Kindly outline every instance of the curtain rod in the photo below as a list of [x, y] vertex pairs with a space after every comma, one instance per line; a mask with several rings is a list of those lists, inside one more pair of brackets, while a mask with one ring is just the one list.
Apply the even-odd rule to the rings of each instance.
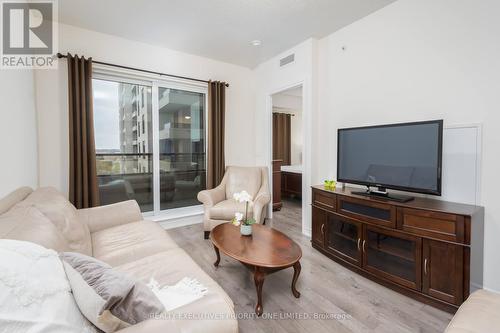
[[[209, 83], [209, 81], [200, 79], [182, 76], [158, 72], [131, 67], [120, 65], [103, 62], [92, 60], [93, 63], [109, 66], [125, 69], [143, 72], [151, 74], [156, 74], [156, 75], [173, 77], [175, 78], [188, 80], [200, 82]], [[64, 55], [60, 53], [57, 53], [57, 58], [67, 58], [67, 55]], [[226, 87], [230, 87], [228, 83], [224, 83]]]

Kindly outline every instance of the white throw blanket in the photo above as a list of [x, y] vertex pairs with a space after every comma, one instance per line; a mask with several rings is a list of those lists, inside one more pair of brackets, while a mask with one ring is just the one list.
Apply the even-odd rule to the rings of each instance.
[[174, 285], [172, 286], [165, 285], [167, 286], [160, 287], [159, 283], [153, 278], [150, 279], [148, 286], [162, 303], [167, 311], [171, 311], [172, 310], [193, 302], [199, 299], [205, 295], [207, 291], [207, 288], [203, 286], [200, 282], [193, 278], [185, 277]]
[[33, 243], [6, 239], [0, 239], [0, 333], [42, 332], [61, 333], [96, 333], [97, 329], [83, 316], [78, 307], [74, 298], [62, 264], [56, 252]]

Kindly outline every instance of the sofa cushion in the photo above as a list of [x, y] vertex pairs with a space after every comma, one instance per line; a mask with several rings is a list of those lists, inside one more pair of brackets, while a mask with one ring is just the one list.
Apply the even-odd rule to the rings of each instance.
[[[197, 318], [185, 324], [190, 328], [184, 327], [186, 332], [215, 332], [219, 333], [230, 332], [238, 332], [237, 321], [234, 316], [234, 306], [232, 301], [222, 288], [196, 264], [190, 256], [183, 249], [177, 248], [166, 251], [132, 262], [117, 267], [115, 268], [129, 274], [138, 279], [147, 283], [152, 277], [159, 282], [160, 285], [173, 285], [185, 277], [189, 277], [197, 279], [201, 284], [207, 288], [206, 294], [200, 299], [194, 302], [173, 310], [167, 313], [173, 316], [177, 315], [181, 318], [182, 314], [190, 315], [188, 318]], [[147, 321], [140, 324], [141, 327], [145, 328], [149, 326]], [[158, 327], [158, 323], [151, 323], [151, 327]], [[215, 318], [210, 320], [206, 318]]]
[[129, 262], [137, 260], [156, 253], [178, 247], [178, 246], [158, 223], [149, 221], [142, 221], [122, 225], [102, 230], [92, 234], [93, 255], [98, 259], [103, 261], [112, 266], [120, 265]]
[[500, 319], [498, 315], [500, 311], [500, 294], [484, 290], [478, 290], [470, 295], [466, 301], [462, 304], [445, 331], [447, 333], [498, 332], [500, 325]]
[[23, 207], [32, 205], [42, 212], [56, 227], [62, 234], [68, 242], [71, 251], [82, 253], [88, 255], [92, 255], [92, 248], [90, 232], [88, 226], [84, 223], [80, 222], [78, 218], [76, 208], [61, 194], [56, 189], [49, 187], [37, 189], [32, 193], [23, 201], [15, 206]]
[[27, 241], [38, 244], [46, 248], [52, 249], [56, 251], [67, 251], [70, 249], [68, 243], [62, 234], [47, 217], [43, 214], [35, 207], [31, 206], [25, 207], [16, 207], [10, 210], [6, 214], [0, 215], [0, 238], [16, 240]]
[[1, 239], [0, 247], [0, 332], [48, 332], [89, 333], [98, 331], [81, 313], [74, 299], [61, 262], [56, 252], [32, 243], [19, 241]]
[[230, 166], [227, 171], [226, 192], [226, 199], [233, 198], [233, 195], [244, 190], [248, 192], [254, 200], [258, 192], [261, 187], [262, 181], [261, 168], [251, 167], [240, 167]]
[[29, 194], [33, 192], [33, 190], [29, 187], [22, 187], [10, 193], [6, 196], [0, 200], [0, 215], [5, 213], [15, 205], [26, 198]]
[[[215, 205], [209, 209], [209, 215], [211, 219], [220, 220], [224, 220], [229, 221], [233, 219], [236, 212], [245, 213], [245, 203], [240, 203], [233, 199], [229, 199], [220, 202]], [[250, 202], [248, 209], [248, 218], [253, 217], [253, 203]]]
[[114, 270], [107, 264], [94, 258], [77, 253], [65, 252], [60, 255], [77, 304], [85, 317], [106, 333], [114, 332], [119, 329], [130, 326], [151, 318], [164, 312], [164, 308], [162, 304], [152, 291], [144, 284], [118, 271]]

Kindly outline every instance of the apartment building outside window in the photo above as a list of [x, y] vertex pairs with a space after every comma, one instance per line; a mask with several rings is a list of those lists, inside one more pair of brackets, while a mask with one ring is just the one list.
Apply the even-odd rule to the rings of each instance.
[[107, 204], [132, 199], [137, 201], [143, 212], [159, 213], [165, 210], [199, 205], [196, 196], [199, 191], [205, 189], [206, 175], [206, 88], [198, 86], [192, 87], [163, 81], [137, 82], [127, 77], [120, 78], [102, 75], [94, 75], [93, 84], [97, 170], [101, 204]]

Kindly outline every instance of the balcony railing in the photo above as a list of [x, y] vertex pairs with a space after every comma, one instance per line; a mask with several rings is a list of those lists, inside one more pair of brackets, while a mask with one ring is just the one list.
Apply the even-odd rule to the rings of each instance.
[[[96, 153], [98, 180], [101, 204], [108, 204], [133, 199], [137, 201], [143, 211], [153, 211], [153, 154], [149, 153]], [[205, 188], [206, 177], [205, 160], [205, 153], [162, 153], [160, 157], [160, 210], [196, 205], [200, 203], [196, 200], [197, 192]]]

